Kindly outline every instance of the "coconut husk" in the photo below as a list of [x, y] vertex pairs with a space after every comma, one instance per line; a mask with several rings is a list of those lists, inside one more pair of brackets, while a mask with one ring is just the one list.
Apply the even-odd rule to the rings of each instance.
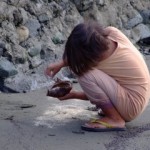
[[59, 79], [58, 78], [56, 82], [55, 80], [55, 83], [49, 88], [48, 88], [47, 92], [47, 96], [56, 97], [57, 98], [62, 97], [69, 93], [71, 91], [72, 87], [72, 83], [69, 81], [63, 81]]

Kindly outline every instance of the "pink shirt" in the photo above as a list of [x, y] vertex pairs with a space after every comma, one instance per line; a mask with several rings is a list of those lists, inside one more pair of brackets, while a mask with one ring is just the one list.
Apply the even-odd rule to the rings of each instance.
[[[139, 51], [136, 48], [123, 33], [119, 30], [113, 27], [107, 27], [106, 29], [109, 33], [109, 34], [108, 38], [116, 42], [117, 44], [117, 48], [112, 55], [98, 64], [97, 69], [99, 69], [110, 76], [117, 81], [120, 85], [124, 89], [129, 93], [130, 93], [128, 98], [132, 99], [132, 104], [135, 105], [135, 112], [139, 111], [141, 112], [142, 111], [137, 109], [144, 109], [147, 104], [150, 97], [150, 77], [148, 69], [143, 57]], [[118, 99], [121, 94], [122, 96], [122, 90], [118, 91]], [[138, 104], [139, 105], [141, 106], [139, 108]], [[123, 98], [126, 99], [126, 97]]]

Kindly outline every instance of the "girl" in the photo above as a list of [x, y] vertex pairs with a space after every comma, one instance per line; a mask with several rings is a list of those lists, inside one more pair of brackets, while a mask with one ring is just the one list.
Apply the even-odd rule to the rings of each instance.
[[63, 59], [59, 62], [50, 65], [46, 70], [47, 75], [53, 76], [63, 67], [67, 66], [77, 75], [78, 81], [82, 88], [83, 92], [72, 91], [65, 96], [60, 98], [60, 100], [72, 99], [73, 98], [84, 100], [90, 100], [91, 103], [96, 105], [96, 107], [101, 108], [105, 116], [102, 118], [90, 121], [86, 123], [82, 127], [83, 130], [94, 131], [121, 131], [125, 129], [125, 122], [130, 121], [134, 119], [141, 114], [146, 107], [148, 103], [150, 96], [150, 77], [148, 69], [146, 64], [141, 54], [130, 41], [121, 31], [114, 27], [109, 27], [105, 28], [101, 27], [98, 23], [94, 22], [88, 22], [79, 24], [75, 27], [67, 40], [63, 56]]

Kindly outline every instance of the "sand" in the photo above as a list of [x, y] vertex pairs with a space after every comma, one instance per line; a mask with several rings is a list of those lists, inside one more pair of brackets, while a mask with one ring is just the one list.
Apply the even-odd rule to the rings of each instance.
[[[127, 130], [118, 132], [101, 132], [103, 133], [86, 132], [81, 130], [80, 127], [86, 121], [92, 118], [97, 118], [98, 116], [96, 111], [91, 111], [87, 109], [94, 106], [88, 102], [73, 99], [75, 100], [59, 101], [58, 99], [52, 98], [46, 96], [46, 89], [41, 89], [43, 90], [34, 91], [24, 94], [0, 94], [0, 150], [149, 150], [150, 148], [149, 141], [150, 143], [150, 106], [147, 107], [143, 114], [131, 122], [126, 124]], [[150, 57], [148, 56], [146, 57], [148, 65], [150, 65]], [[78, 84], [75, 84], [74, 88], [81, 90]]]

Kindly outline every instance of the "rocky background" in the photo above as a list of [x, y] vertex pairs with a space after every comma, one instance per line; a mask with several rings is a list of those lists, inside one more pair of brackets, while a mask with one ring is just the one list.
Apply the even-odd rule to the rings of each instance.
[[[25, 92], [48, 86], [54, 80], [46, 78], [43, 72], [49, 63], [54, 62], [61, 59], [65, 43], [71, 31], [75, 25], [84, 21], [84, 20], [91, 19], [96, 20], [105, 26], [111, 25], [121, 29], [144, 54], [149, 54], [150, 36], [150, 0], [128, 0], [126, 1], [120, 0], [53, 0], [1, 0], [0, 3], [0, 90], [3, 92]], [[72, 79], [72, 75], [66, 67], [65, 69], [61, 70], [57, 77], [65, 79]]]

